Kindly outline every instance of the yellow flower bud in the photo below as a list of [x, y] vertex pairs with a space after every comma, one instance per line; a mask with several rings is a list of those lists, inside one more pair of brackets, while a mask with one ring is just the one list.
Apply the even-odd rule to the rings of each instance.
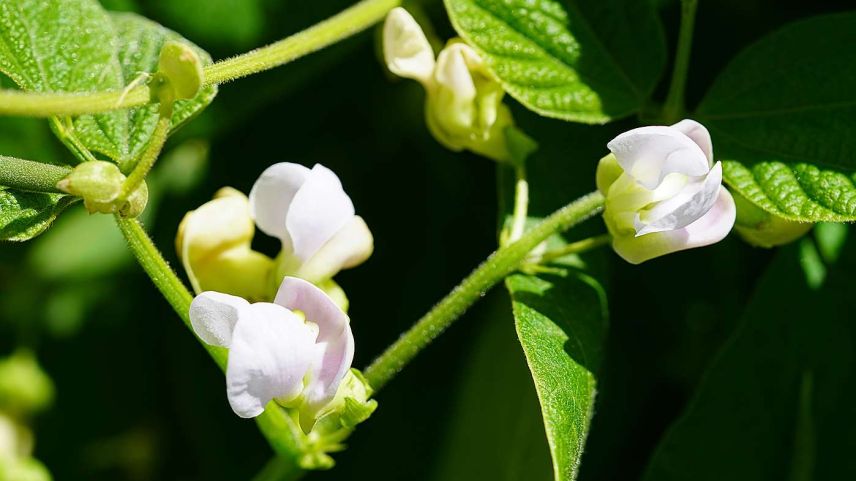
[[229, 187], [219, 190], [213, 200], [186, 214], [180, 225], [176, 241], [177, 250], [193, 287], [197, 293], [211, 290], [238, 296], [251, 300], [268, 300], [271, 294], [269, 278], [274, 263], [270, 258], [250, 248], [255, 229], [249, 210], [248, 198], [238, 191]]

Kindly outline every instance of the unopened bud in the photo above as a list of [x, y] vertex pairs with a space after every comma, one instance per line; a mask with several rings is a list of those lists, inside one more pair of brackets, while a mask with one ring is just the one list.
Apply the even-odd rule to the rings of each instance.
[[791, 221], [763, 210], [735, 191], [733, 195], [737, 210], [735, 229], [746, 242], [754, 246], [768, 248], [790, 243], [799, 238], [813, 228], [814, 224]]
[[152, 85], [152, 91], [157, 100], [163, 104], [167, 104], [177, 100], [194, 98], [202, 87], [204, 76], [201, 59], [195, 50], [187, 44], [176, 41], [167, 41], [161, 49], [157, 72], [154, 77]]

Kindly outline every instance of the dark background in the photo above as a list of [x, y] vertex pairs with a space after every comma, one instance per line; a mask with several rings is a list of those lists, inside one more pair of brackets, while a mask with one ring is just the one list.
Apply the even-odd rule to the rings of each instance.
[[[214, 104], [170, 140], [166, 152], [182, 146], [182, 154], [166, 158], [152, 182], [155, 195], [146, 220], [154, 239], [174, 265], [174, 231], [185, 212], [208, 200], [219, 187], [229, 185], [247, 192], [262, 169], [275, 162], [322, 163], [336, 172], [375, 235], [376, 252], [367, 263], [336, 278], [348, 293], [357, 348], [354, 366], [363, 367], [495, 248], [497, 215], [496, 164], [470, 154], [446, 152], [427, 132], [422, 115], [423, 90], [417, 83], [393, 79], [378, 60], [377, 29], [275, 70], [223, 85]], [[23, 345], [33, 350], [57, 387], [53, 406], [34, 420], [36, 455], [59, 480], [249, 480], [272, 454], [253, 423], [234, 417], [227, 405], [223, 377], [127, 253], [107, 217], [88, 216], [78, 207], [44, 236], [27, 244], [5, 244], [0, 251], [0, 354]], [[801, 258], [803, 246], [771, 251], [748, 247], [733, 235], [714, 247], [669, 256], [633, 268], [606, 250], [591, 256], [609, 293], [611, 318], [597, 408], [579, 479], [640, 479], [661, 437], [686, 408], [707, 367], [745, 319], [744, 311], [768, 266], [787, 256]], [[507, 294], [497, 288], [422, 354], [379, 395], [379, 410], [348, 440], [349, 450], [335, 455], [337, 467], [308, 479], [477, 479], [486, 466], [506, 462], [514, 450], [533, 448], [514, 469], [502, 469], [502, 479], [537, 479], [535, 467], [543, 468], [543, 432], [522, 355], [514, 337]], [[227, 0], [104, 0], [107, 8], [136, 11], [182, 33], [220, 59], [286, 36], [341, 10], [351, 1]], [[688, 91], [688, 105], [697, 103], [718, 72], [743, 47], [789, 21], [849, 7], [846, 1], [700, 0]], [[609, 138], [638, 124], [632, 118], [605, 126], [587, 127], [539, 118], [508, 99], [522, 128], [542, 144], [531, 170], [561, 165], [549, 187], [533, 193], [533, 210], [539, 215], [594, 189], [594, 170]], [[0, 146], [5, 154], [49, 160], [69, 157], [40, 120], [0, 119]], [[421, 3], [441, 39], [454, 35], [439, 1]], [[672, 51], [679, 11], [677, 2], [662, 1], [661, 14]], [[273, 255], [277, 243], [259, 234], [256, 247]], [[582, 230], [602, 232], [601, 221], [593, 220]]]

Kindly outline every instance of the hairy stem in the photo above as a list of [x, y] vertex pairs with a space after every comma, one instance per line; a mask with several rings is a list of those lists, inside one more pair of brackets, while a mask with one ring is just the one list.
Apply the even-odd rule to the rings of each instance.
[[71, 168], [5, 156], [0, 156], [0, 186], [5, 186], [27, 191], [55, 193], [62, 192], [55, 186], [71, 172]]
[[665, 122], [670, 124], [680, 120], [684, 113], [685, 105], [684, 97], [691, 51], [695, 18], [698, 0], [681, 0], [681, 20], [676, 53], [669, 91], [662, 112], [662, 117]]
[[119, 198], [125, 199], [133, 193], [139, 185], [143, 182], [154, 165], [168, 137], [171, 124], [171, 109], [166, 109], [167, 111], [161, 113], [155, 128], [148, 144], [137, 162], [131, 168], [133, 169], [123, 184]]
[[128, 108], [144, 105], [150, 103], [150, 95], [148, 86], [140, 86], [126, 91], [110, 91], [91, 93], [42, 93], [24, 92], [13, 90], [0, 90], [0, 115], [26, 116], [35, 117], [70, 116]]
[[205, 68], [205, 84], [222, 83], [274, 68], [321, 49], [361, 31], [383, 19], [387, 12], [400, 4], [402, 0], [363, 0], [355, 5], [309, 28], [275, 43], [229, 59], [218, 62]]
[[582, 197], [557, 211], [523, 234], [517, 241], [502, 247], [489, 256], [487, 260], [478, 267], [431, 310], [419, 320], [369, 366], [364, 372], [366, 379], [376, 391], [380, 389], [389, 381], [424, 348], [458, 318], [488, 290], [517, 269], [519, 265], [534, 248], [556, 232], [564, 231], [601, 211], [604, 199], [600, 193], [595, 192]]

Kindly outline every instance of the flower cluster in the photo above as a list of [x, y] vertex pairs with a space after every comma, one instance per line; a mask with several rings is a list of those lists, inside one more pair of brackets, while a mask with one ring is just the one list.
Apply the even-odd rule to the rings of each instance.
[[[334, 172], [319, 164], [310, 169], [296, 163], [278, 163], [265, 170], [254, 185], [248, 197], [233, 188], [222, 188], [212, 201], [187, 214], [180, 225], [177, 240], [178, 253], [197, 293], [189, 313], [194, 332], [206, 343], [230, 349], [226, 374], [228, 399], [234, 412], [243, 418], [258, 416], [272, 400], [297, 412], [302, 427], [308, 432], [336, 398], [353, 397], [351, 412], [369, 413], [373, 407], [367, 400], [369, 389], [358, 379], [347, 382], [349, 393], [338, 393], [349, 373], [354, 351], [354, 340], [346, 312], [347, 298], [332, 279], [340, 270], [362, 264], [373, 251], [373, 238], [364, 220], [355, 214], [354, 206]], [[282, 249], [275, 259], [251, 249], [256, 227], [281, 241]], [[342, 425], [355, 421], [341, 418]]]

